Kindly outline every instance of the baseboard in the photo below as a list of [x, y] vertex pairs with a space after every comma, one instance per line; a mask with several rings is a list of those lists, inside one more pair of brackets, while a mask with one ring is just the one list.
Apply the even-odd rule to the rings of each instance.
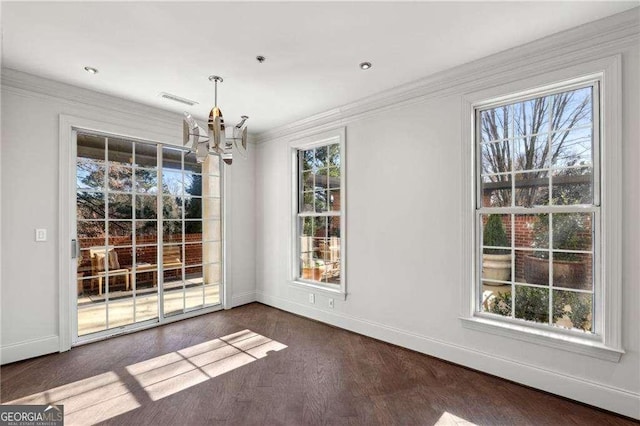
[[31, 340], [13, 344], [7, 345], [0, 347], [0, 364], [2, 365], [51, 353], [59, 352], [60, 348], [59, 343], [59, 336], [51, 336], [43, 338]]
[[237, 294], [233, 294], [231, 300], [232, 308], [246, 304], [251, 303], [256, 301], [256, 292], [252, 291]]
[[640, 419], [640, 394], [635, 393], [598, 383], [552, 371], [514, 360], [500, 357], [473, 349], [420, 335], [396, 328], [340, 313], [326, 311], [256, 291], [256, 300], [267, 305], [387, 342], [509, 380], [636, 419]]

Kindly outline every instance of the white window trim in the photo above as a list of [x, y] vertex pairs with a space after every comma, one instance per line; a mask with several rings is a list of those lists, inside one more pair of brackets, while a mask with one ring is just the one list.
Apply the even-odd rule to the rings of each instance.
[[[622, 101], [621, 56], [616, 55], [554, 71], [468, 94], [463, 96], [462, 115], [462, 174], [463, 190], [461, 226], [462, 232], [463, 264], [461, 282], [461, 321], [463, 326], [470, 329], [494, 334], [560, 349], [618, 363], [624, 351], [622, 344], [622, 295], [621, 266], [622, 177], [621, 170], [622, 159], [621, 126]], [[475, 190], [476, 172], [474, 137], [474, 111], [477, 105], [486, 105], [488, 100], [495, 102], [506, 102], [516, 93], [520, 97], [595, 78], [600, 81], [600, 119], [601, 127], [600, 150], [601, 202], [601, 243], [600, 250], [602, 287], [598, 303], [600, 308], [601, 334], [595, 339], [591, 336], [570, 336], [560, 330], [554, 331], [551, 327], [542, 329], [484, 317], [475, 313], [474, 301], [476, 297], [475, 271], [477, 267], [475, 220]]]
[[[312, 291], [316, 293], [321, 293], [346, 300], [346, 243], [346, 161], [345, 126], [332, 130], [292, 141], [289, 145], [290, 156], [291, 185], [290, 189], [291, 199], [290, 254], [289, 284], [293, 287]], [[298, 207], [298, 163], [297, 156], [298, 150], [304, 150], [336, 143], [340, 143], [340, 175], [341, 179], [340, 192], [340, 265], [341, 269], [340, 276], [340, 285], [333, 286], [319, 284], [315, 282], [302, 280], [298, 278], [299, 264], [299, 241], [297, 233]]]

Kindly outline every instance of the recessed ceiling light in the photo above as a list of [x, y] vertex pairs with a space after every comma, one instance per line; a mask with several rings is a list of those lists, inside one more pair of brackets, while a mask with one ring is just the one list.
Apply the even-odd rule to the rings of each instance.
[[371, 68], [372, 66], [373, 65], [369, 62], [363, 62], [359, 64], [359, 66], [362, 70], [366, 70]]
[[98, 73], [98, 70], [95, 68], [87, 66], [85, 66], [84, 69], [87, 72], [91, 74], [95, 74]]

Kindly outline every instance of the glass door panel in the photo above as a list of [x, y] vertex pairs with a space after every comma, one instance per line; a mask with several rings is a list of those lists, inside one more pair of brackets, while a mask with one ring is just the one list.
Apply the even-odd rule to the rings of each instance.
[[[76, 181], [76, 200], [77, 210], [76, 233], [80, 250], [77, 265], [78, 294], [77, 301], [77, 335], [81, 337], [127, 326], [140, 322], [158, 318], [157, 299], [157, 285], [150, 291], [138, 292], [138, 264], [155, 265], [157, 256], [157, 171], [151, 153], [157, 153], [156, 146], [123, 139], [100, 136], [78, 132], [77, 136]], [[140, 161], [135, 161], [138, 149], [142, 157]]]
[[83, 339], [97, 333], [101, 336], [144, 322], [162, 322], [165, 318], [221, 304], [222, 266], [221, 185], [219, 156], [208, 156], [204, 163], [198, 163], [195, 156], [180, 149], [119, 138], [106, 137], [79, 131], [76, 138], [76, 234], [79, 247], [77, 263], [77, 336]]
[[162, 278], [164, 315], [167, 317], [204, 308], [210, 306], [220, 304], [221, 267], [211, 267], [214, 262], [221, 262], [221, 237], [220, 166], [218, 157], [210, 156], [202, 163], [197, 162], [196, 157], [192, 154], [165, 147], [163, 151], [163, 232], [163, 269]]

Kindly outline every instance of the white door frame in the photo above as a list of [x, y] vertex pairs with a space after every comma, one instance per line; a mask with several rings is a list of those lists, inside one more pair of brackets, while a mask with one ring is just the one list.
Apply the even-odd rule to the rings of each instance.
[[[59, 267], [58, 279], [59, 295], [59, 351], [63, 352], [70, 349], [77, 338], [77, 310], [76, 277], [75, 272], [76, 260], [73, 256], [72, 240], [75, 236], [75, 206], [72, 202], [76, 189], [75, 171], [76, 151], [74, 133], [76, 129], [80, 129], [157, 143], [167, 146], [177, 146], [175, 137], [166, 133], [133, 127], [130, 125], [131, 121], [109, 119], [117, 122], [106, 122], [75, 116], [59, 114], [59, 209], [58, 261]], [[222, 212], [222, 264], [223, 268], [220, 289], [220, 305], [165, 318], [159, 317], [158, 322], [150, 323], [144, 322], [138, 327], [127, 329], [123, 332], [130, 332], [152, 327], [219, 310], [229, 306], [227, 302], [225, 241], [226, 229], [226, 205], [225, 201], [226, 187], [226, 169], [221, 170]], [[99, 335], [94, 339], [83, 339], [82, 344], [112, 336]]]

